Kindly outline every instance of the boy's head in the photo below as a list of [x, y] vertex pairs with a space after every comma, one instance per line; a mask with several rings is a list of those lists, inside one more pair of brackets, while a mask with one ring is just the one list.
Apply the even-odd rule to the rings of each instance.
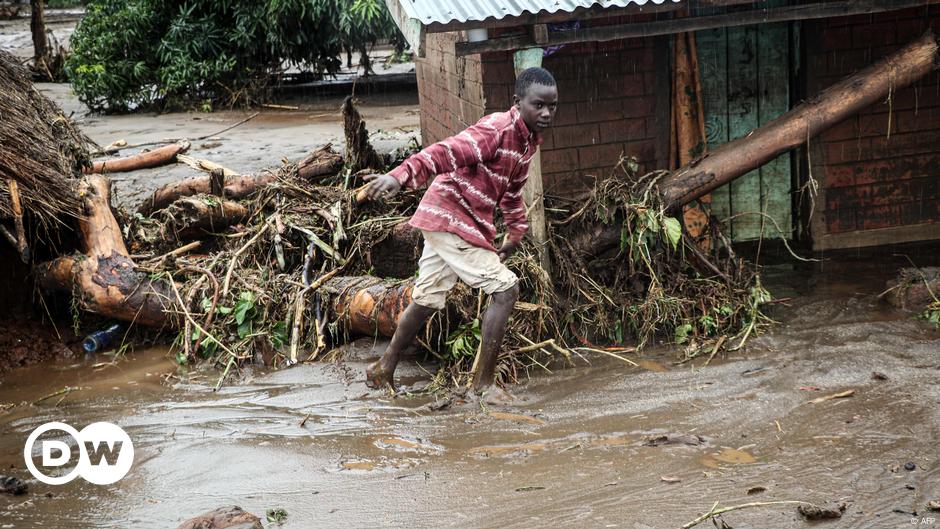
[[522, 118], [530, 131], [543, 131], [549, 127], [554, 117], [557, 107], [558, 96], [555, 78], [546, 70], [539, 67], [533, 67], [523, 71], [517, 76], [515, 89], [514, 104], [519, 110]]

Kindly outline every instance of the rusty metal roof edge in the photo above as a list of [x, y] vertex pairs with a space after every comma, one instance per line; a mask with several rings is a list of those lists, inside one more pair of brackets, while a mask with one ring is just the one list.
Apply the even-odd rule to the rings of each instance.
[[543, 13], [572, 12], [580, 8], [622, 8], [632, 5], [642, 6], [650, 3], [658, 5], [670, 2], [677, 3], [683, 0], [509, 0], [505, 1], [487, 0], [397, 0], [408, 17], [424, 25], [436, 23], [445, 24], [452, 22], [464, 23], [469, 22], [481, 22], [519, 16], [524, 13], [535, 14]]

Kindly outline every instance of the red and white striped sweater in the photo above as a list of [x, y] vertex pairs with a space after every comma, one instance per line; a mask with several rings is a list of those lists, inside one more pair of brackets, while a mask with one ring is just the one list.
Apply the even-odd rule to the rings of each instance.
[[508, 230], [508, 239], [513, 242], [519, 242], [528, 230], [522, 189], [527, 179], [529, 163], [542, 140], [541, 135], [528, 129], [516, 108], [512, 107], [509, 111], [484, 116], [479, 122], [460, 133], [428, 147], [410, 157], [389, 173], [402, 185], [417, 189], [437, 175], [422, 199], [409, 224], [419, 229], [454, 233], [473, 245], [495, 251], [494, 242], [496, 231], [493, 221], [495, 209], [499, 205]]

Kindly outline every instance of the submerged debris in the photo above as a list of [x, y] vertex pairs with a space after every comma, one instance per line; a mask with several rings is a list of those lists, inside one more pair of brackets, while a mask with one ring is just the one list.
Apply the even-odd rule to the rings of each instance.
[[191, 519], [185, 521], [179, 525], [177, 529], [223, 529], [227, 528], [238, 529], [263, 529], [263, 525], [258, 517], [245, 511], [241, 507], [235, 506], [228, 506], [209, 511]]
[[5, 493], [15, 495], [24, 495], [28, 490], [28, 484], [16, 477], [0, 475], [0, 493]]
[[805, 503], [798, 506], [798, 512], [803, 516], [809, 520], [834, 519], [841, 518], [846, 508], [846, 503], [831, 503], [820, 505]]

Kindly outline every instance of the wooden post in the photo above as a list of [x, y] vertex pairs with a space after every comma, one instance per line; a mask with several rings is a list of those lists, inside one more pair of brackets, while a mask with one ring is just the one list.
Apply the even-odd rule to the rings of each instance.
[[[528, 172], [528, 179], [523, 189], [523, 198], [526, 205], [527, 215], [531, 235], [538, 247], [540, 263], [544, 270], [551, 276], [551, 264], [549, 259], [547, 246], [548, 238], [544, 206], [544, 196], [541, 166], [540, 150], [531, 159]], [[514, 52], [514, 69], [517, 76], [524, 70], [531, 67], [539, 67], [542, 63], [543, 52], [542, 48], [530, 48]]]
[[37, 70], [47, 70], [46, 63], [49, 57], [49, 44], [45, 26], [43, 0], [31, 0], [31, 31], [34, 48], [34, 62]]

